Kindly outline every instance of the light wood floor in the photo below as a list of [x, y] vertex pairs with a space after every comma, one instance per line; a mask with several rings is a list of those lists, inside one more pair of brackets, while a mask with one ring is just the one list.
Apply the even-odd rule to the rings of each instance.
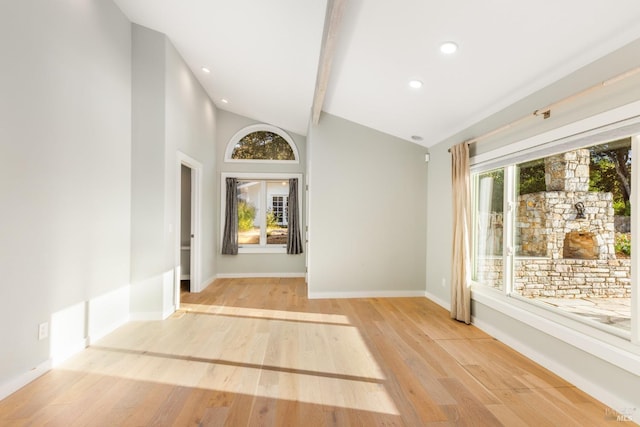
[[46, 425], [61, 426], [298, 426], [580, 426], [619, 425], [610, 410], [581, 391], [472, 326], [450, 320], [446, 311], [424, 298], [363, 299], [346, 300], [307, 300], [305, 283], [300, 279], [218, 280], [201, 294], [183, 294], [183, 308], [166, 321], [129, 323], [63, 364], [0, 402], [0, 426]]

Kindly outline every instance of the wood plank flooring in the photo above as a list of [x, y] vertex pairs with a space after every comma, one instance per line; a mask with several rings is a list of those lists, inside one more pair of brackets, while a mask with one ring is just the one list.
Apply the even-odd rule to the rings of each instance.
[[219, 279], [200, 294], [182, 294], [182, 309], [163, 322], [130, 322], [55, 369], [0, 402], [0, 426], [431, 426], [586, 426], [619, 425], [609, 409], [575, 387], [472, 326], [452, 321], [445, 310], [424, 298], [308, 300], [303, 279]]

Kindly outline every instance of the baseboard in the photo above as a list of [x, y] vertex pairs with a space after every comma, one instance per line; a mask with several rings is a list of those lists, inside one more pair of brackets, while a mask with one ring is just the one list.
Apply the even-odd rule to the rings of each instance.
[[443, 308], [449, 312], [451, 308], [450, 303], [431, 293], [427, 291], [424, 294], [425, 297], [430, 300], [434, 302]]
[[180, 276], [180, 280], [190, 280], [190, 274], [181, 274]]
[[131, 288], [129, 284], [108, 293], [95, 298], [89, 301], [88, 338], [88, 344], [94, 343], [128, 322], [130, 318], [130, 298]]
[[277, 278], [304, 278], [306, 274], [304, 273], [221, 273], [216, 275], [216, 278]]
[[198, 289], [192, 290], [192, 292], [200, 292], [207, 288], [207, 287], [215, 281], [218, 277], [217, 275], [214, 275], [212, 276], [199, 284]]
[[380, 298], [411, 297], [425, 297], [425, 291], [405, 290], [395, 290], [391, 291], [360, 291], [338, 292], [308, 292], [308, 299], [340, 299], [363, 298]]
[[101, 339], [112, 332], [129, 322], [130, 318], [128, 317], [112, 324], [107, 327], [103, 328], [98, 331], [94, 331], [88, 338], [88, 344], [90, 345]]
[[164, 312], [137, 312], [130, 314], [130, 321], [157, 321], [164, 320]]
[[472, 324], [505, 344], [571, 383], [578, 388], [622, 414], [627, 415], [638, 415], [628, 413], [630, 409], [637, 413], [636, 405], [630, 402], [622, 400], [620, 397], [601, 387], [551, 358], [546, 356], [535, 349], [529, 346], [522, 341], [502, 332], [499, 328], [495, 328], [490, 324], [472, 317]]
[[162, 319], [160, 320], [164, 320], [171, 316], [172, 314], [176, 312], [176, 307], [175, 305], [171, 305], [169, 308], [165, 309], [165, 310], [162, 314]]
[[0, 385], [0, 401], [44, 374], [52, 369], [52, 360], [48, 359], [34, 368]]

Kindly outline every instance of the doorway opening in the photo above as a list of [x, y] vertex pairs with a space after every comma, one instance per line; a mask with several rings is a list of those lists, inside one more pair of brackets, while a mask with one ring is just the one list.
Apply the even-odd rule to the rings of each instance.
[[191, 269], [192, 247], [192, 240], [193, 236], [192, 229], [191, 201], [192, 197], [192, 169], [181, 163], [180, 180], [180, 288], [181, 292], [191, 292]]
[[174, 301], [176, 310], [180, 308], [180, 292], [200, 292], [201, 280], [201, 247], [200, 240], [201, 218], [200, 212], [201, 208], [201, 191], [202, 165], [197, 161], [178, 151], [177, 162], [176, 185], [176, 213], [175, 256]]

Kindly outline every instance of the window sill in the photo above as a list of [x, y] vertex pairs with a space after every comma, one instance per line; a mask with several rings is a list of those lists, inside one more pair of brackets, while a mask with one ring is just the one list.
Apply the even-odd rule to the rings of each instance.
[[486, 306], [538, 330], [636, 375], [640, 375], [640, 347], [623, 338], [610, 334], [590, 325], [571, 319], [547, 309], [513, 297], [509, 297], [494, 289], [484, 289], [481, 285], [472, 287], [472, 299]]
[[278, 246], [274, 245], [273, 247], [258, 246], [254, 247], [238, 247], [238, 254], [286, 254], [287, 252], [286, 246]]

